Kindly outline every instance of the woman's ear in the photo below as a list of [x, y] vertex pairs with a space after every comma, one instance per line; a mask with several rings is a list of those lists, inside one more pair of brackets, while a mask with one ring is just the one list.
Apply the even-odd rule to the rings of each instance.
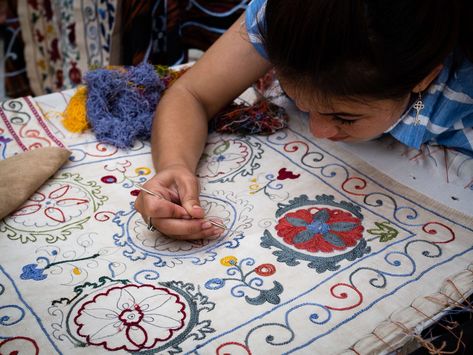
[[430, 86], [430, 85], [435, 79], [441, 71], [443, 68], [443, 64], [439, 64], [420, 82], [413, 88], [412, 92], [417, 93], [422, 92]]

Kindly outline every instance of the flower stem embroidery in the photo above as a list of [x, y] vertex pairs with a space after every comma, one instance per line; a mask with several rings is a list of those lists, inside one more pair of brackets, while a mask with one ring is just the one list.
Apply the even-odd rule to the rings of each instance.
[[[251, 258], [245, 258], [238, 263], [237, 257], [232, 256], [228, 256], [221, 259], [221, 264], [229, 268], [227, 271], [227, 275], [234, 277], [225, 278], [214, 278], [209, 280], [205, 283], [205, 287], [210, 290], [216, 290], [224, 287], [226, 282], [233, 281], [238, 284], [231, 289], [232, 296], [241, 297], [245, 296], [245, 300], [252, 305], [260, 305], [266, 302], [273, 304], [279, 304], [281, 300], [279, 296], [284, 290], [283, 286], [278, 281], [273, 281], [274, 288], [268, 289], [261, 289], [263, 282], [261, 278], [257, 277], [249, 278], [255, 273], [259, 276], [265, 277], [273, 275], [276, 271], [275, 265], [269, 264], [263, 264], [251, 269], [246, 274], [243, 270], [243, 266], [252, 266], [255, 264], [255, 260]], [[250, 289], [259, 293], [256, 297], [249, 297], [241, 288]]]

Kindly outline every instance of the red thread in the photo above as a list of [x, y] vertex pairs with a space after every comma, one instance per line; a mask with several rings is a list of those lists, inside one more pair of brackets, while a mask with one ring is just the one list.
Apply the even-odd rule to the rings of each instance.
[[360, 305], [363, 301], [363, 297], [361, 293], [357, 289], [357, 288], [351, 285], [344, 283], [337, 283], [330, 288], [330, 292], [332, 296], [338, 299], [346, 299], [348, 298], [348, 294], [344, 292], [343, 292], [339, 294], [338, 295], [334, 293], [335, 288], [342, 286], [347, 287], [352, 290], [356, 292], [356, 293], [359, 297], [359, 300], [353, 305], [345, 307], [339, 307], [325, 306], [329, 309], [339, 311], [349, 310], [355, 308]]
[[[32, 339], [27, 337], [19, 336], [14, 336], [16, 337], [9, 338], [1, 342], [0, 343], [0, 354], [4, 354], [3, 353], [1, 348], [6, 344], [12, 342], [16, 340], [23, 340], [28, 342], [32, 344], [35, 350], [35, 355], [38, 355], [39, 353], [39, 348], [35, 340]], [[16, 352], [12, 352], [9, 354], [15, 353], [22, 354], [22, 352], [18, 351], [14, 351]], [[24, 350], [25, 347], [23, 345], [21, 348], [22, 349]], [[20, 350], [20, 347], [18, 347], [19, 348]]]
[[290, 142], [284, 145], [284, 151], [291, 153], [299, 150], [299, 148], [296, 144], [298, 143], [305, 147], [305, 154], [309, 151], [309, 147], [308, 146], [305, 142], [301, 141], [292, 141], [294, 142]]
[[219, 355], [233, 355], [230, 353], [225, 353], [227, 352], [221, 353], [220, 354], [221, 349], [226, 346], [230, 345], [234, 345], [242, 348], [246, 351], [247, 355], [252, 355], [252, 354], [248, 347], [244, 345], [237, 342], [226, 342], [228, 343], [221, 344], [216, 350], [216, 354]]
[[[115, 212], [109, 211], [100, 211], [102, 212], [97, 212], [94, 216], [95, 220], [99, 221], [100, 222], [104, 222], [110, 220], [111, 217], [112, 216], [115, 216]], [[109, 216], [110, 214], [111, 216]]]
[[257, 275], [258, 274], [260, 276], [264, 276], [264, 277], [273, 275], [276, 271], [275, 265], [267, 263], [266, 264], [262, 264], [257, 267], [254, 269]]
[[449, 231], [451, 235], [451, 238], [446, 241], [442, 241], [432, 242], [435, 244], [446, 244], [452, 242], [454, 239], [455, 241], [455, 234], [451, 228], [439, 222], [427, 222], [422, 228], [423, 231], [429, 234], [434, 235], [438, 234], [438, 232], [437, 230], [432, 228], [433, 229], [428, 230], [427, 227], [427, 226], [432, 225], [438, 225], [443, 227]]
[[366, 188], [367, 184], [366, 180], [363, 179], [359, 177], [350, 177], [345, 180], [342, 185], [342, 188], [344, 191], [353, 195], [360, 196], [366, 196], [366, 194], [357, 193], [349, 191], [345, 188], [345, 186], [349, 181], [354, 180], [361, 181], [362, 185], [354, 185], [354, 188], [357, 190], [362, 190]]
[[232, 103], [226, 107], [215, 116], [211, 122], [211, 127], [220, 133], [240, 134], [244, 135], [249, 134], [259, 134], [268, 135], [274, 133], [279, 130], [287, 127], [288, 116], [284, 108], [272, 103], [266, 99], [263, 99], [251, 105]]

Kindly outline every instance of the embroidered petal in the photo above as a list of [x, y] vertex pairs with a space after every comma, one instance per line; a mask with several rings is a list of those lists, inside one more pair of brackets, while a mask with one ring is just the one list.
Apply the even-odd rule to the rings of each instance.
[[32, 196], [28, 198], [28, 200], [38, 202], [43, 201], [47, 198], [46, 197], [43, 193], [37, 192], [32, 195]]
[[130, 342], [137, 347], [141, 348], [147, 341], [148, 340], [148, 336], [144, 329], [140, 326], [130, 326], [132, 327], [127, 327], [126, 332], [127, 337]]
[[64, 223], [65, 221], [65, 216], [63, 212], [59, 208], [53, 207], [47, 207], [44, 212], [46, 216], [53, 220], [57, 222]]
[[207, 164], [207, 167], [211, 174], [212, 174], [216, 175], [218, 172], [219, 171], [220, 163], [216, 161], [212, 161]]
[[128, 309], [132, 309], [136, 303], [135, 298], [125, 289], [121, 289], [120, 291], [120, 295], [117, 301], [117, 309], [121, 310]]
[[341, 232], [350, 231], [355, 228], [358, 224], [359, 223], [347, 222], [337, 222], [330, 224], [330, 230], [338, 232]]
[[329, 219], [330, 216], [328, 210], [326, 209], [321, 209], [313, 215], [313, 217], [312, 221], [315, 222], [317, 221], [322, 223], [326, 223]]
[[88, 203], [89, 201], [85, 199], [73, 198], [68, 198], [66, 199], [62, 199], [57, 201], [57, 205], [62, 207], [66, 207], [84, 204]]
[[169, 315], [161, 314], [155, 314], [157, 313], [149, 314], [147, 313], [143, 318], [142, 322], [149, 326], [166, 329], [179, 329], [182, 325], [182, 314], [177, 315], [177, 319], [173, 318]]
[[216, 154], [221, 154], [225, 152], [230, 146], [230, 145], [229, 141], [222, 141], [220, 144], [213, 149], [213, 153]]
[[140, 307], [144, 312], [148, 312], [153, 311], [168, 303], [169, 302], [175, 303], [175, 297], [172, 296], [166, 293], [162, 294], [160, 294], [154, 295], [143, 300], [139, 303]]
[[41, 205], [39, 204], [29, 204], [31, 205], [27, 205], [23, 206], [18, 210], [13, 213], [12, 216], [22, 216], [32, 214], [38, 211], [41, 207]]
[[64, 185], [66, 186], [62, 186], [51, 192], [50, 193], [48, 197], [52, 199], [56, 199], [62, 197], [69, 191], [70, 187], [69, 185]]
[[222, 155], [220, 161], [222, 160], [229, 161], [241, 160], [241, 154], [230, 153], [228, 154]]
[[98, 319], [110, 320], [117, 319], [119, 315], [115, 310], [107, 308], [89, 308], [84, 310], [84, 313]]
[[328, 233], [322, 236], [328, 242], [333, 245], [337, 247], [344, 247], [345, 245], [344, 240], [337, 236], [337, 235], [330, 233]]
[[120, 322], [109, 322], [99, 329], [90, 335], [90, 341], [95, 341], [110, 337], [117, 334], [117, 333], [121, 332], [121, 328], [119, 326]]
[[286, 217], [287, 222], [288, 222], [292, 225], [296, 227], [307, 227], [308, 223], [304, 220], [299, 218], [293, 217]]
[[314, 234], [311, 232], [307, 230], [304, 230], [296, 235], [293, 240], [294, 243], [298, 243], [297, 244], [306, 242], [313, 238]]

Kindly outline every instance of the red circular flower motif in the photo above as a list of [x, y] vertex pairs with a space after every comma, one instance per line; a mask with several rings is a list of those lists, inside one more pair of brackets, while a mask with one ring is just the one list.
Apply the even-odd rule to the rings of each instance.
[[273, 275], [276, 271], [275, 265], [267, 263], [266, 264], [262, 264], [255, 268], [255, 272], [260, 276], [262, 276], [264, 277]]
[[101, 179], [102, 182], [108, 184], [116, 183], [117, 182], [117, 178], [115, 176], [111, 175], [106, 175], [108, 176], [103, 176]]
[[288, 244], [294, 245], [296, 248], [306, 250], [310, 252], [331, 252], [344, 250], [349, 247], [355, 246], [358, 240], [362, 238], [363, 227], [359, 218], [355, 217], [349, 213], [338, 209], [333, 209], [323, 208], [313, 214], [307, 209], [302, 209], [295, 212], [288, 213], [278, 221], [278, 225], [276, 226], [277, 234]]

